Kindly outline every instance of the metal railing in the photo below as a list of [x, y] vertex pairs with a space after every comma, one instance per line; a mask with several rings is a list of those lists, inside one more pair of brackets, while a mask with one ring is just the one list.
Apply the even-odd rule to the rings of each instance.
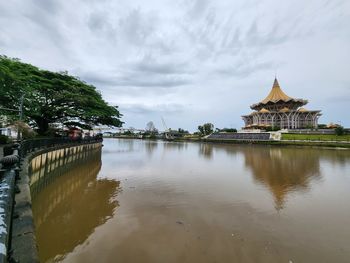
[[14, 208], [16, 187], [15, 182], [19, 175], [19, 163], [20, 159], [18, 150], [19, 146], [18, 144], [13, 146], [13, 150], [12, 154], [4, 157], [0, 161], [1, 165], [0, 174], [0, 262], [8, 262], [11, 257], [11, 247], [12, 225], [13, 212]]
[[100, 137], [96, 137], [82, 138], [74, 139], [67, 137], [61, 137], [59, 138], [51, 138], [37, 139], [25, 140], [21, 142], [20, 153], [19, 153], [21, 158], [25, 157], [28, 153], [38, 150], [38, 149], [64, 145], [65, 144], [82, 144], [98, 142], [102, 142], [102, 138]]

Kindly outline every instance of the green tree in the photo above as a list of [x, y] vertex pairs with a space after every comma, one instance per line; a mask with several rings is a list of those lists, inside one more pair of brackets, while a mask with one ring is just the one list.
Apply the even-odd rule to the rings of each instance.
[[337, 136], [339, 136], [344, 135], [344, 131], [345, 132], [343, 127], [342, 126], [338, 126], [335, 128], [335, 132]]
[[181, 128], [178, 128], [178, 133], [183, 134], [188, 134], [189, 132], [188, 131]]
[[279, 127], [275, 126], [268, 126], [264, 129], [268, 132], [274, 131], [278, 131], [281, 129]]
[[229, 132], [236, 133], [237, 131], [237, 129], [233, 128], [225, 128], [221, 129], [216, 129], [220, 132]]
[[145, 129], [146, 133], [153, 134], [159, 133], [158, 132], [158, 131], [155, 126], [153, 122], [151, 121], [146, 124], [146, 128]]
[[211, 123], [205, 123], [205, 124], [198, 126], [198, 128], [199, 132], [203, 135], [208, 135], [212, 133], [213, 133], [214, 129], [214, 125]]
[[[18, 109], [20, 102], [20, 96], [24, 95], [24, 100], [23, 111], [26, 121], [42, 135], [48, 132], [50, 124], [59, 123], [68, 127], [75, 126], [82, 128], [90, 128], [96, 125], [105, 125], [113, 127], [120, 127], [123, 123], [120, 119], [121, 115], [118, 110], [118, 106], [109, 106], [103, 99], [101, 95], [94, 86], [88, 84], [73, 76], [68, 75], [67, 72], [52, 72], [45, 70], [41, 70], [29, 64], [23, 63], [16, 59], [12, 59], [5, 56], [0, 56], [0, 92], [2, 96], [0, 98], [0, 104], [4, 107]], [[18, 113], [11, 113], [0, 110], [0, 114], [7, 115], [14, 120], [18, 118]]]
[[327, 129], [328, 128], [326, 124], [318, 124], [318, 129]]

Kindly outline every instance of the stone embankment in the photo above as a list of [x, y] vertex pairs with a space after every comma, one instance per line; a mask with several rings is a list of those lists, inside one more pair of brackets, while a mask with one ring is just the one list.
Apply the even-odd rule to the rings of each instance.
[[[39, 262], [35, 236], [35, 230], [31, 206], [30, 180], [28, 171], [31, 160], [37, 155], [60, 149], [67, 149], [69, 150], [63, 152], [72, 155], [78, 154], [78, 151], [70, 151], [69, 149], [79, 145], [101, 144], [102, 138], [92, 138], [84, 140], [74, 141], [67, 138], [59, 138], [57, 139], [43, 139], [23, 141], [19, 144], [14, 144], [12, 153], [4, 157], [0, 157], [0, 162], [2, 165], [0, 176], [0, 262]], [[1, 156], [3, 156], [4, 147], [0, 147]]]

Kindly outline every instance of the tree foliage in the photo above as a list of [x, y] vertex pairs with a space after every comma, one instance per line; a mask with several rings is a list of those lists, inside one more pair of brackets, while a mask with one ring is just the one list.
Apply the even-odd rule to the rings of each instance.
[[145, 127], [146, 132], [151, 134], [155, 133], [159, 132], [158, 131], [155, 126], [153, 122], [151, 121], [146, 124], [146, 129]]
[[188, 131], [181, 128], [178, 128], [178, 133], [183, 134], [189, 134], [189, 132]]
[[222, 129], [215, 129], [219, 132], [226, 132], [231, 133], [229, 132], [233, 133], [236, 133], [237, 131], [237, 129], [233, 128], [224, 128]]
[[275, 126], [268, 126], [264, 129], [268, 132], [278, 131], [281, 129], [279, 127]]
[[[117, 106], [109, 106], [103, 99], [101, 95], [94, 86], [88, 84], [76, 77], [68, 75], [68, 72], [54, 72], [43, 70], [29, 64], [23, 63], [16, 59], [12, 59], [5, 56], [0, 56], [0, 104], [2, 107], [18, 109], [20, 105], [20, 97], [24, 94], [24, 100], [23, 111], [25, 119], [32, 127], [36, 128], [39, 134], [45, 134], [48, 130], [50, 124], [58, 123], [67, 126], [76, 126], [82, 128], [90, 128], [96, 125], [105, 125], [109, 126], [120, 127], [122, 123], [120, 120], [121, 115], [118, 110]], [[8, 111], [0, 110], [0, 114], [6, 115], [13, 119], [17, 119], [18, 113]]]
[[208, 135], [212, 133], [213, 133], [214, 129], [214, 125], [211, 123], [205, 123], [205, 124], [198, 126], [198, 128], [199, 132], [203, 135]]
[[339, 125], [339, 127], [338, 125], [335, 129], [335, 134], [338, 136], [344, 135], [345, 131], [344, 132], [344, 127], [343, 127]]

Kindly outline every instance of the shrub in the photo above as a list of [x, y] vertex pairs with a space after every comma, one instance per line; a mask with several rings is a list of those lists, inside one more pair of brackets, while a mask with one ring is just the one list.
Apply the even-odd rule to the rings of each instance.
[[8, 136], [4, 135], [0, 135], [0, 144], [6, 144], [10, 142], [10, 138]]
[[156, 139], [157, 138], [155, 134], [153, 132], [151, 135], [150, 134], [148, 138], [151, 139]]
[[339, 126], [335, 128], [335, 134], [338, 136], [344, 135], [344, 128], [341, 126]]
[[237, 131], [237, 129], [233, 128], [224, 128], [218, 131], [221, 132], [229, 132], [236, 133]]
[[265, 130], [268, 132], [274, 131], [278, 131], [281, 129], [279, 127], [275, 126], [268, 126], [268, 128], [267, 126]]

